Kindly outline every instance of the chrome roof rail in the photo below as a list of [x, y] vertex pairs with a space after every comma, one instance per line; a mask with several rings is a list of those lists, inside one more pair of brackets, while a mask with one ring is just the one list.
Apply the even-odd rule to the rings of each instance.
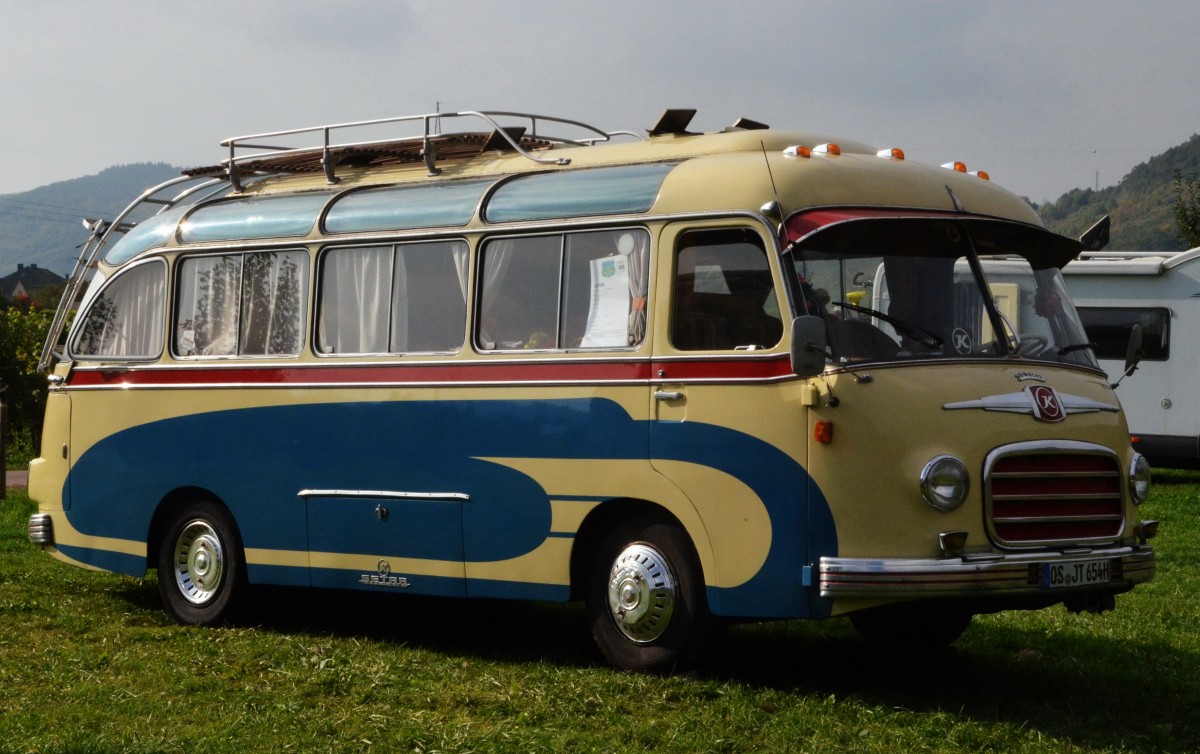
[[[341, 163], [368, 160], [396, 163], [423, 161], [430, 176], [439, 175], [438, 160], [475, 155], [493, 149], [512, 150], [539, 164], [567, 165], [570, 159], [538, 156], [533, 152], [561, 146], [587, 146], [609, 141], [617, 136], [638, 136], [630, 131], [607, 132], [582, 122], [558, 117], [508, 111], [463, 111], [431, 113], [343, 123], [246, 135], [223, 140], [220, 145], [228, 149], [228, 156], [220, 165], [187, 171], [194, 175], [224, 173], [236, 191], [242, 191], [245, 175], [298, 172], [311, 173], [321, 171], [330, 184], [337, 184], [336, 168]], [[443, 131], [443, 121], [475, 120], [485, 127], [485, 132]], [[538, 131], [546, 126], [578, 132], [574, 137]], [[397, 136], [389, 133], [389, 126], [416, 125], [405, 135]], [[368, 131], [381, 138], [353, 139], [348, 132], [353, 130]], [[264, 141], [295, 139], [306, 136], [314, 137], [293, 145]]]

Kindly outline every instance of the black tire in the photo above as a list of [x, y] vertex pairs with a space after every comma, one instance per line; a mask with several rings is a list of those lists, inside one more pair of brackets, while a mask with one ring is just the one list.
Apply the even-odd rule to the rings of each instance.
[[245, 562], [240, 537], [233, 519], [224, 507], [210, 500], [198, 500], [187, 505], [172, 516], [159, 543], [157, 564], [159, 590], [166, 611], [181, 623], [191, 625], [217, 625], [227, 620], [234, 614], [246, 589]]
[[851, 623], [866, 642], [874, 647], [893, 652], [930, 652], [946, 647], [958, 639], [971, 623], [973, 615], [967, 610], [948, 605], [941, 605], [934, 603], [888, 605], [850, 614]]
[[605, 535], [595, 550], [587, 574], [586, 598], [588, 618], [595, 642], [608, 662], [618, 669], [662, 673], [685, 669], [694, 661], [707, 636], [711, 621], [707, 606], [698, 558], [688, 538], [677, 526], [647, 521], [628, 525]]

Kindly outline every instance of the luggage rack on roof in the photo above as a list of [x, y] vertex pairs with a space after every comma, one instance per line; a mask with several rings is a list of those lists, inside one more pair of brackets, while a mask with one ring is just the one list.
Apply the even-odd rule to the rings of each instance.
[[[464, 111], [432, 113], [270, 132], [231, 138], [221, 142], [229, 151], [229, 157], [219, 165], [186, 170], [188, 176], [224, 176], [236, 191], [242, 191], [244, 176], [286, 173], [323, 173], [331, 185], [340, 181], [335, 171], [339, 165], [374, 166], [423, 162], [430, 176], [439, 175], [438, 160], [462, 159], [493, 150], [514, 151], [537, 163], [553, 165], [569, 165], [569, 159], [537, 157], [533, 152], [564, 145], [587, 146], [611, 140], [615, 136], [639, 136], [629, 131], [606, 132], [582, 122], [556, 117], [504, 111]], [[419, 133], [396, 137], [340, 141], [333, 138], [354, 129], [375, 132], [403, 124], [420, 125]], [[442, 120], [471, 119], [481, 120], [491, 128], [490, 132], [442, 132]], [[541, 123], [576, 129], [583, 134], [579, 139], [538, 132]], [[304, 143], [295, 146], [263, 143], [264, 139], [298, 138], [319, 135], [318, 144]], [[517, 121], [518, 125], [502, 125], [500, 120]]]

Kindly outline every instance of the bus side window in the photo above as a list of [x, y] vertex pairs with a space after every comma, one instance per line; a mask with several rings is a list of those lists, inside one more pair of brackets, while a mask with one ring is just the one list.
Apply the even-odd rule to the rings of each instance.
[[645, 306], [649, 252], [649, 236], [644, 229], [620, 229], [537, 236], [494, 239], [483, 248], [480, 290], [479, 347], [484, 350], [625, 348], [642, 343], [645, 333]]
[[304, 251], [275, 251], [186, 258], [180, 264], [176, 312], [174, 348], [176, 356], [297, 355], [302, 347], [307, 306], [308, 254]]
[[82, 327], [72, 346], [72, 355], [84, 359], [113, 358], [135, 360], [154, 360], [162, 353], [164, 321], [166, 265], [160, 261], [135, 266], [112, 280], [96, 297], [84, 318]]
[[458, 240], [362, 247], [348, 247], [329, 250], [321, 260], [320, 304], [317, 319], [317, 351], [324, 354], [368, 354], [446, 352], [460, 349], [465, 332], [468, 245]]
[[674, 298], [671, 329], [673, 345], [680, 350], [723, 350], [768, 348], [777, 344], [782, 336], [782, 320], [765, 250], [759, 237], [750, 230], [731, 229], [725, 230], [688, 232], [682, 236], [677, 249]]

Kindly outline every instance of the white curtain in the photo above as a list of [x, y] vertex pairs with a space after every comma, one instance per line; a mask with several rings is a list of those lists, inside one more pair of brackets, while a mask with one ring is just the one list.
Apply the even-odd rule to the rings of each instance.
[[[629, 317], [629, 345], [636, 345], [642, 342], [646, 333], [646, 313], [649, 249], [650, 243], [648, 234], [642, 231], [628, 231], [618, 234], [617, 247], [621, 253], [626, 253], [625, 247], [629, 247], [627, 254], [629, 258], [629, 285], [631, 300], [631, 307]], [[632, 245], [627, 241], [622, 241], [626, 237], [631, 237]]]
[[117, 279], [103, 291], [89, 310], [88, 319], [75, 349], [80, 355], [137, 358], [155, 357], [161, 352], [164, 323], [165, 289], [165, 265], [156, 263], [138, 266]]
[[323, 263], [323, 297], [318, 328], [319, 348], [323, 353], [385, 353], [388, 347], [389, 310], [393, 275], [393, 246], [338, 249], [329, 253]]

